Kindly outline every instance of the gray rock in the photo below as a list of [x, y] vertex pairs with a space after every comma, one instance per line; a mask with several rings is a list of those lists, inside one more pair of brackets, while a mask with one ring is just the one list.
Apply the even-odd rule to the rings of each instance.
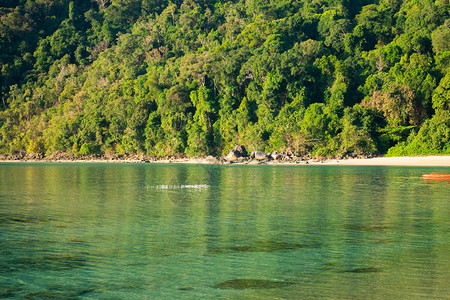
[[273, 153], [272, 151], [271, 158], [274, 160], [283, 160], [281, 159], [285, 158], [286, 155], [283, 154], [278, 152], [279, 151], [274, 151]]
[[233, 161], [238, 159], [239, 156], [240, 158], [240, 154], [239, 152], [235, 150], [231, 150], [230, 152], [225, 158], [226, 161]]
[[234, 149], [229, 152], [229, 153], [225, 158], [225, 160], [230, 161], [234, 161], [239, 159], [240, 158], [244, 158], [248, 157], [248, 154], [245, 148], [245, 146], [241, 145], [237, 145]]
[[240, 155], [237, 157], [247, 157], [248, 155], [247, 151], [246, 150], [245, 146], [241, 145], [237, 145], [233, 150], [237, 152]]
[[260, 151], [253, 151], [251, 154], [250, 158], [252, 159], [259, 160], [268, 160], [270, 158], [268, 154], [266, 152]]

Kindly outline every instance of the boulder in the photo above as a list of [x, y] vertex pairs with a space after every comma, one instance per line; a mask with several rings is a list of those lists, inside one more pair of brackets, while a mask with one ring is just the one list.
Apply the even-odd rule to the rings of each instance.
[[282, 160], [285, 156], [284, 154], [277, 152], [279, 151], [274, 151], [274, 153], [273, 151], [271, 155], [270, 155], [273, 160]]
[[238, 159], [239, 156], [240, 158], [240, 154], [239, 152], [235, 150], [231, 150], [230, 152], [225, 158], [226, 161], [233, 161]]
[[247, 157], [248, 155], [247, 151], [246, 150], [245, 146], [241, 145], [237, 145], [233, 150], [239, 153], [239, 156], [237, 157]]
[[250, 158], [258, 160], [267, 160], [269, 159], [269, 155], [265, 152], [261, 151], [253, 151], [251, 154]]
[[245, 148], [245, 146], [241, 145], [237, 145], [234, 149], [230, 151], [230, 152], [225, 158], [225, 160], [230, 161], [238, 160], [240, 158], [244, 158], [248, 156], [248, 154]]

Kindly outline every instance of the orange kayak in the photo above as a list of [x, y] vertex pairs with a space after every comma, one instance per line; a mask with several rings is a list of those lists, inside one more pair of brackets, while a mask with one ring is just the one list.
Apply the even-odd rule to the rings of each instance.
[[450, 174], [424, 174], [423, 177], [423, 179], [444, 180], [450, 180]]

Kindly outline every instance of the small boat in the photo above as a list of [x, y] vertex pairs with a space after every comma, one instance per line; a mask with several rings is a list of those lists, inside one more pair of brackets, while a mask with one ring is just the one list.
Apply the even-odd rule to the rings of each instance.
[[423, 177], [423, 179], [440, 180], [450, 180], [450, 174], [424, 174]]

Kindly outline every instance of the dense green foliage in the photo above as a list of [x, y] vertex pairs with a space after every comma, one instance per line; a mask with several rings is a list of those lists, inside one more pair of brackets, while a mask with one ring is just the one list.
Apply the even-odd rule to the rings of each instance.
[[379, 152], [394, 155], [450, 153], [450, 6], [448, 0], [377, 0], [304, 0], [298, 1], [276, 0], [172, 0], [56, 0], [1, 1], [0, 21], [0, 154], [22, 150], [35, 153], [68, 152], [72, 154], [109, 153], [140, 153], [152, 155], [183, 153], [190, 155], [223, 154], [239, 143], [246, 145], [249, 150], [282, 151], [300, 154], [330, 155], [354, 152]]

